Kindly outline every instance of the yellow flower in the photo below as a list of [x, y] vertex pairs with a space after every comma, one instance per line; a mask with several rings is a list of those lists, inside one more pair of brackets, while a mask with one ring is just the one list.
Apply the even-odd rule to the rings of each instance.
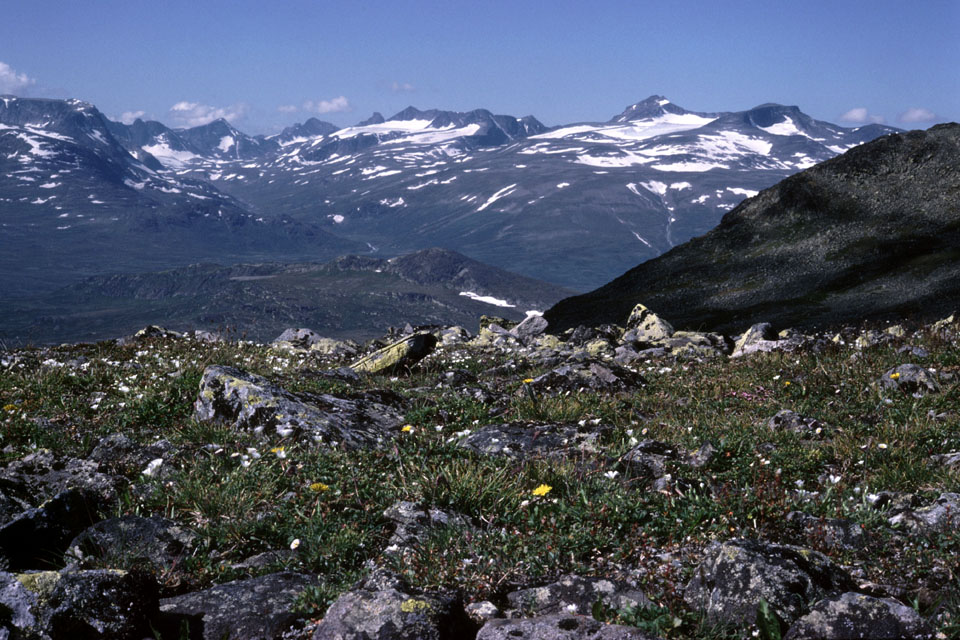
[[899, 372], [895, 372], [889, 375], [890, 379], [894, 380], [898, 380], [899, 379], [901, 374]]
[[789, 381], [785, 381], [784, 386], [787, 387], [791, 385], [791, 382]]
[[524, 385], [525, 384], [528, 384], [534, 382], [534, 379], [532, 378], [527, 378], [523, 380]]
[[284, 447], [280, 446], [282, 447], [275, 447], [271, 449], [271, 453], [280, 453], [284, 451]]
[[327, 484], [320, 482], [316, 482], [309, 485], [309, 489], [314, 492], [320, 493], [325, 492], [330, 490], [330, 488]]
[[412, 425], [407, 424], [403, 428], [402, 426], [401, 432], [408, 433], [412, 431], [413, 429]]
[[533, 495], [538, 496], [544, 496], [549, 493], [553, 488], [549, 485], [545, 484], [541, 484], [532, 491]]
[[14, 404], [8, 404], [3, 406], [3, 411], [8, 412], [13, 412], [17, 410], [17, 406]]

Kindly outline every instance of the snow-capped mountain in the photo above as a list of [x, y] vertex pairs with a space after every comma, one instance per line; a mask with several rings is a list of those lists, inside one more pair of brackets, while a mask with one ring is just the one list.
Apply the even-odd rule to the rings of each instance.
[[[280, 246], [289, 246], [303, 258], [328, 257], [366, 246], [335, 238], [317, 226], [299, 223], [283, 216], [260, 217], [209, 181], [177, 174], [169, 157], [150, 155], [160, 139], [170, 142], [167, 148], [187, 154], [178, 134], [157, 123], [137, 123], [126, 129], [130, 136], [119, 140], [112, 132], [118, 129], [93, 106], [78, 100], [25, 99], [0, 95], [0, 267], [4, 292], [22, 292], [53, 287], [72, 277], [150, 266], [155, 267], [194, 261], [206, 254], [227, 259], [265, 257]], [[202, 149], [193, 146], [195, 158]]]
[[[502, 268], [578, 289], [594, 288], [629, 268], [713, 228], [734, 205], [781, 179], [894, 129], [877, 125], [850, 129], [811, 119], [796, 107], [768, 104], [740, 112], [691, 112], [660, 96], [652, 96], [604, 122], [577, 123], [548, 129], [534, 118], [497, 115], [483, 109], [467, 112], [406, 109], [388, 118], [379, 114], [342, 130], [314, 118], [271, 137], [249, 137], [222, 120], [191, 129], [172, 130], [157, 122], [103, 125], [113, 144], [122, 144], [136, 169], [170, 189], [209, 189], [197, 194], [231, 203], [253, 220], [294, 222], [324, 230], [328, 243], [353, 243], [376, 255], [393, 255], [439, 245]], [[11, 190], [3, 188], [0, 197], [10, 197]]]

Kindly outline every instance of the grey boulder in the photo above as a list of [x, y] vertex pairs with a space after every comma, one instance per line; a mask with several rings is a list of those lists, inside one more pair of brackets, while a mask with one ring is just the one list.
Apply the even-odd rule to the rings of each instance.
[[283, 437], [305, 435], [317, 442], [329, 445], [336, 443], [350, 449], [374, 447], [398, 433], [401, 425], [401, 416], [394, 408], [378, 402], [379, 398], [361, 397], [352, 400], [335, 397], [327, 394], [294, 394], [272, 383], [265, 378], [228, 366], [213, 365], [206, 368], [201, 381], [198, 399], [195, 403], [195, 416], [198, 421], [231, 424], [234, 428], [275, 433]]
[[74, 562], [81, 567], [99, 566], [124, 567], [147, 565], [156, 570], [169, 571], [178, 565], [196, 544], [197, 535], [177, 522], [157, 516], [147, 518], [133, 515], [127, 515], [102, 521], [86, 529], [70, 543], [66, 556], [67, 562]]
[[808, 613], [796, 621], [784, 636], [784, 640], [850, 640], [854, 639], [877, 640], [916, 640], [933, 637], [933, 634], [915, 610], [893, 599], [879, 598], [857, 593], [848, 592], [840, 595], [822, 600], [813, 605]]
[[602, 425], [588, 430], [572, 425], [510, 423], [487, 425], [462, 438], [458, 444], [462, 447], [484, 455], [504, 456], [516, 459], [524, 459], [534, 457], [562, 457], [576, 454], [583, 451], [595, 451], [600, 433], [609, 428]]
[[940, 392], [940, 387], [934, 375], [924, 368], [917, 365], [908, 363], [892, 368], [884, 373], [879, 382], [883, 390], [898, 390], [908, 394], [924, 395], [928, 393], [936, 393]]
[[849, 590], [855, 586], [849, 575], [821, 553], [798, 547], [745, 539], [739, 539], [721, 543], [714, 543], [707, 548], [704, 559], [685, 589], [684, 598], [690, 607], [703, 612], [709, 623], [723, 622], [749, 624], [756, 619], [757, 609], [761, 599], [766, 600], [772, 610], [784, 621], [791, 622], [801, 616], [810, 604], [831, 594]]
[[477, 634], [476, 640], [656, 640], [656, 638], [638, 628], [602, 623], [592, 618], [567, 614], [554, 614], [538, 617], [518, 619], [496, 619], [488, 621]]
[[342, 594], [328, 610], [323, 620], [314, 633], [313, 640], [454, 640], [471, 637], [476, 627], [470, 622], [456, 598], [445, 594], [427, 594], [414, 596], [392, 587], [377, 590], [359, 589]]
[[303, 621], [303, 615], [294, 611], [297, 598], [308, 588], [319, 584], [315, 577], [294, 573], [284, 572], [217, 585], [205, 590], [160, 600], [159, 630], [162, 637], [177, 637], [183, 625], [189, 625], [191, 639], [218, 640], [225, 638], [266, 639], [278, 638], [290, 628], [299, 626]]
[[570, 614], [589, 615], [594, 605], [599, 602], [611, 609], [619, 610], [627, 607], [638, 608], [652, 606], [652, 602], [634, 585], [602, 578], [584, 577], [571, 574], [563, 576], [556, 582], [542, 586], [525, 589], [509, 593], [507, 598], [512, 607], [527, 615]]

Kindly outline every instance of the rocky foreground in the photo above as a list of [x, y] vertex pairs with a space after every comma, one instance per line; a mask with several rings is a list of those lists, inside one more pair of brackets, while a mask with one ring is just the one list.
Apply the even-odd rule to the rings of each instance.
[[407, 327], [364, 345], [327, 339], [307, 330], [290, 330], [266, 346], [206, 333], [180, 334], [153, 327], [118, 341], [0, 352], [1, 457], [0, 480], [0, 638], [268, 638], [359, 639], [468, 638], [950, 638], [960, 633], [957, 515], [960, 509], [959, 324], [954, 316], [930, 325], [847, 328], [811, 335], [758, 324], [738, 336], [679, 331], [641, 304], [623, 326], [579, 327], [553, 336], [545, 319], [534, 316], [518, 325], [486, 317], [476, 337], [459, 327]]

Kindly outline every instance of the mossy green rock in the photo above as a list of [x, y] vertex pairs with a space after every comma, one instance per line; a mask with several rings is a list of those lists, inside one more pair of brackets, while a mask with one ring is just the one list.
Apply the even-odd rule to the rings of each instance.
[[425, 332], [420, 332], [406, 337], [358, 360], [350, 366], [358, 372], [387, 374], [399, 372], [412, 366], [431, 353], [434, 349], [438, 341], [435, 335]]

